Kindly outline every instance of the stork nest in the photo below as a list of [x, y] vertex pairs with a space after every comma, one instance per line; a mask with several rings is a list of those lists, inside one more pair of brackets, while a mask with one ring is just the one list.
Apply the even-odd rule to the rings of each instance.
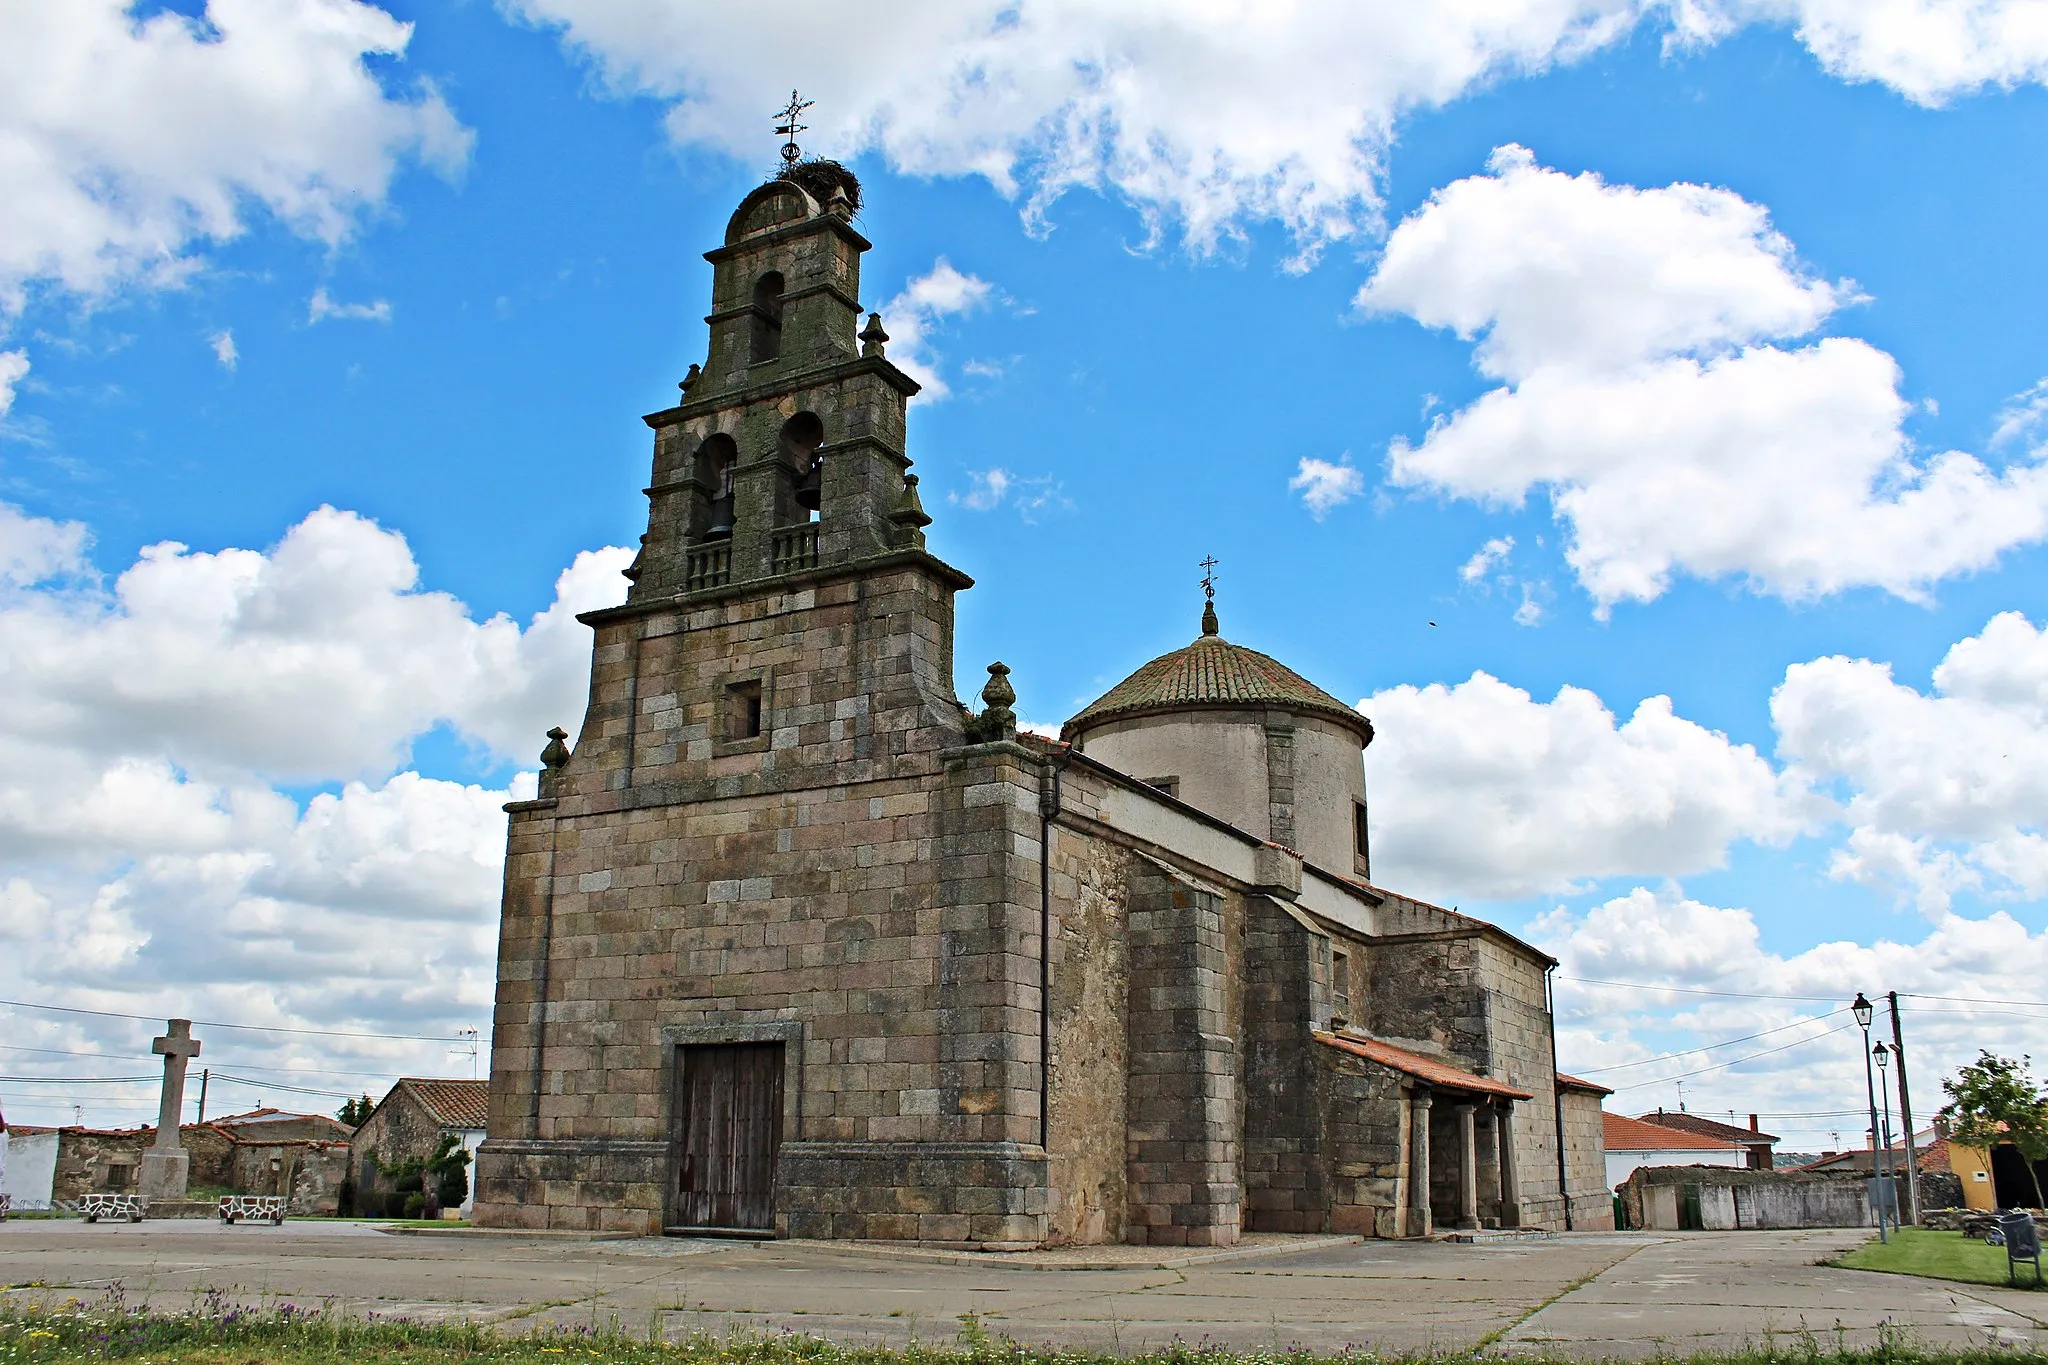
[[842, 192], [853, 210], [857, 213], [863, 205], [859, 180], [850, 169], [837, 161], [825, 158], [813, 158], [799, 161], [777, 174], [773, 179], [789, 181], [802, 189], [821, 205], [829, 202], [835, 189]]

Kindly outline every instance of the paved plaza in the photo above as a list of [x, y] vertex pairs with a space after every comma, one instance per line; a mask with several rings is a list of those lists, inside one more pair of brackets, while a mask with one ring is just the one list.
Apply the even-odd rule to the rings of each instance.
[[1272, 1237], [1222, 1255], [1120, 1247], [1002, 1258], [814, 1243], [642, 1239], [605, 1241], [468, 1232], [404, 1236], [357, 1224], [291, 1223], [279, 1228], [180, 1222], [87, 1225], [64, 1220], [0, 1223], [0, 1282], [12, 1302], [94, 1300], [118, 1282], [129, 1303], [181, 1310], [212, 1288], [252, 1303], [333, 1304], [348, 1313], [493, 1323], [513, 1332], [542, 1324], [614, 1324], [642, 1334], [655, 1319], [666, 1334], [797, 1331], [849, 1342], [952, 1342], [970, 1319], [1016, 1340], [1133, 1353], [1181, 1339], [1239, 1348], [1300, 1346], [1327, 1352], [1351, 1345], [1404, 1353], [1488, 1346], [1505, 1353], [1592, 1357], [1679, 1354], [1813, 1334], [1824, 1346], [1873, 1344], [1887, 1324], [1928, 1345], [2048, 1345], [2048, 1296], [1816, 1266], [1864, 1238], [1857, 1231], [1679, 1234], [1587, 1234], [1477, 1246]]

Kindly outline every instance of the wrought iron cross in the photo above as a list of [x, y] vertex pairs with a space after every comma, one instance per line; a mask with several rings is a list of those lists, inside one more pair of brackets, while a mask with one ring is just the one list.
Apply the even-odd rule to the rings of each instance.
[[788, 104], [774, 115], [780, 121], [774, 130], [785, 137], [785, 143], [781, 151], [782, 158], [786, 164], [793, 165], [800, 159], [801, 153], [795, 139], [797, 133], [807, 130], [807, 126], [798, 121], [801, 114], [813, 105], [814, 101], [802, 101], [797, 91], [793, 89]]
[[1201, 581], [1207, 600], [1213, 601], [1215, 594], [1215, 577], [1214, 570], [1220, 562], [1211, 555], [1199, 562], [1199, 567], [1205, 568], [1205, 574]]

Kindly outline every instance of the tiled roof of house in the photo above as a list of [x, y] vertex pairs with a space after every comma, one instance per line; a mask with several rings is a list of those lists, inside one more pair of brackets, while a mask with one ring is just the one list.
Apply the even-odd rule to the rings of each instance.
[[244, 1113], [218, 1117], [208, 1121], [208, 1125], [226, 1131], [232, 1136], [240, 1135], [243, 1129], [257, 1129], [269, 1125], [302, 1125], [320, 1132], [312, 1136], [317, 1140], [322, 1135], [345, 1142], [350, 1130], [348, 1126], [328, 1115], [299, 1113], [270, 1107], [264, 1107]]
[[1716, 1137], [1747, 1145], [1766, 1143], [1775, 1144], [1779, 1139], [1774, 1135], [1719, 1122], [1686, 1112], [1668, 1112], [1660, 1109], [1640, 1116], [1641, 1121], [1703, 1136]]
[[1531, 1093], [1490, 1078], [1464, 1071], [1443, 1061], [1411, 1052], [1384, 1042], [1317, 1031], [1314, 1036], [1324, 1044], [1366, 1059], [1419, 1079], [1435, 1087], [1519, 1099], [1534, 1098]]
[[419, 1078], [401, 1078], [397, 1086], [407, 1089], [442, 1127], [457, 1129], [485, 1129], [488, 1121], [487, 1082], [478, 1080]]
[[1605, 1148], [1610, 1151], [1722, 1152], [1741, 1148], [1744, 1144], [1659, 1126], [1613, 1113], [1603, 1113]]
[[1562, 1088], [1592, 1092], [1604, 1095], [1615, 1093], [1612, 1089], [1559, 1071], [1556, 1075], [1558, 1085]]
[[1373, 731], [1369, 719], [1265, 654], [1227, 642], [1219, 634], [1205, 633], [1189, 646], [1151, 660], [1066, 722], [1061, 737], [1070, 740], [1079, 731], [1104, 720], [1195, 709], [1269, 706], [1317, 715], [1345, 726], [1369, 744]]

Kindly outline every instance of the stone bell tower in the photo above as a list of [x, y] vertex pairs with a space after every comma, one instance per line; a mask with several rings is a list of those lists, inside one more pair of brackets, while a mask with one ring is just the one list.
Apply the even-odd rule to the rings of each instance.
[[918, 385], [887, 359], [880, 318], [859, 308], [858, 182], [843, 167], [792, 160], [780, 175], [744, 197], [714, 250], [708, 355], [684, 378], [680, 403], [644, 418], [655, 434], [648, 523], [626, 603], [581, 617], [595, 632], [590, 702], [572, 750], [559, 730], [546, 748], [537, 799], [512, 803], [500, 938], [488, 1139], [478, 1155], [476, 1222], [505, 1228], [773, 1230], [809, 1236], [938, 1236], [1027, 1245], [1045, 1234], [1037, 971], [1037, 759], [1019, 745], [1000, 676], [985, 714], [970, 716], [952, 689], [954, 596], [972, 581], [925, 550], [925, 515], [905, 450], [905, 406]]
[[705, 254], [714, 270], [708, 363], [691, 367], [680, 405], [645, 418], [657, 433], [648, 534], [632, 571], [631, 603], [734, 585], [923, 547], [924, 514], [905, 452], [905, 403], [919, 386], [885, 357], [886, 335], [876, 314], [861, 328], [858, 298], [861, 254], [871, 245], [851, 225], [859, 184], [836, 166], [802, 162], [750, 194], [732, 215], [723, 245]]

